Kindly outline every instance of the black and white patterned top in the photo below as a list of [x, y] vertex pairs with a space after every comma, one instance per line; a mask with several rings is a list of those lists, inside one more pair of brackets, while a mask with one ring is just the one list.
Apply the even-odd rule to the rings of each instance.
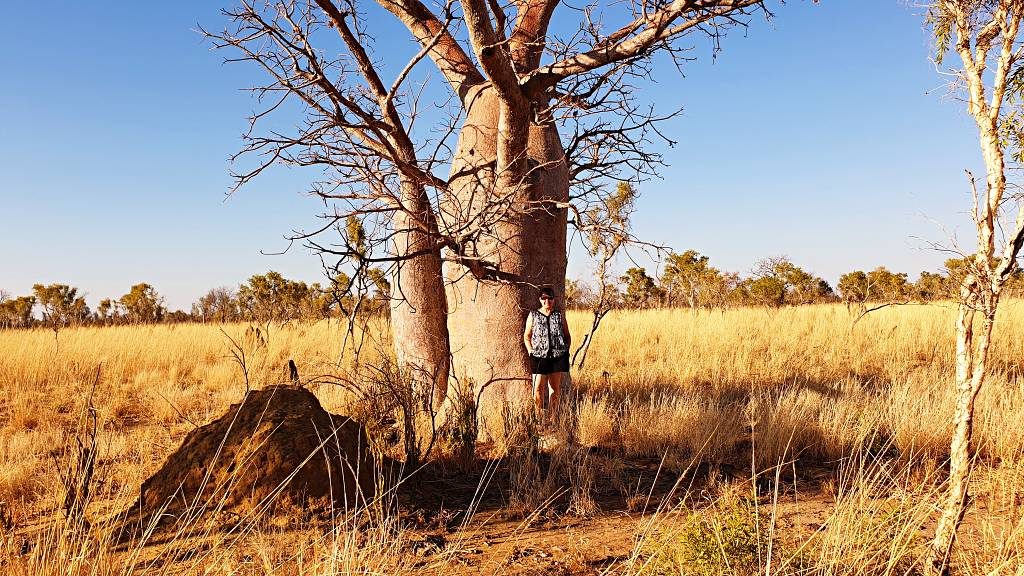
[[532, 355], [535, 357], [556, 358], [564, 355], [569, 351], [565, 335], [562, 328], [563, 322], [562, 312], [555, 310], [548, 316], [537, 310], [530, 311], [533, 318], [533, 326], [531, 339]]

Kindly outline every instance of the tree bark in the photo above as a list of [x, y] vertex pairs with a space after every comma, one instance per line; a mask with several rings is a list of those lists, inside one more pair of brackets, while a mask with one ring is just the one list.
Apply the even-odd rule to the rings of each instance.
[[[392, 332], [398, 366], [411, 377], [419, 392], [432, 402], [432, 413], [440, 410], [446, 394], [449, 374], [450, 359], [447, 311], [440, 251], [438, 250], [396, 262], [393, 278], [391, 314]], [[396, 232], [394, 241], [396, 256], [415, 253], [436, 242], [437, 226], [433, 211], [423, 186], [403, 181], [401, 199], [410, 211], [397, 211], [393, 223]]]
[[[319, 188], [316, 192], [330, 204], [342, 206], [342, 217], [395, 212], [394, 247], [398, 269], [394, 277], [394, 339], [400, 365], [429, 376], [436, 400], [444, 396], [452, 351], [456, 353], [455, 375], [472, 379], [482, 389], [498, 382], [492, 397], [502, 398], [528, 381], [526, 358], [519, 339], [525, 310], [536, 307], [536, 286], [549, 284], [561, 298], [564, 288], [569, 169], [549, 105], [578, 107], [591, 117], [620, 116], [623, 122], [608, 124], [626, 144], [626, 155], [647, 166], [653, 156], [641, 151], [647, 131], [660, 118], [634, 111], [619, 76], [647, 75], [647, 58], [657, 51], [675, 52], [674, 43], [693, 31], [720, 38], [719, 26], [701, 27], [715, 20], [736, 24], [763, 0], [678, 0], [626, 10], [626, 23], [605, 33], [599, 22], [581, 21], [581, 36], [548, 47], [548, 28], [559, 0], [514, 0], [510, 5], [487, 0], [465, 0], [436, 9], [420, 0], [376, 0], [408, 29], [421, 48], [386, 85], [370, 48], [369, 17], [333, 0], [317, 0], [313, 3], [248, 3], [225, 12], [235, 25], [221, 33], [204, 32], [220, 46], [239, 50], [238, 60], [255, 63], [269, 75], [269, 84], [254, 87], [256, 94], [279, 93], [303, 103], [305, 123], [293, 134], [247, 132], [244, 153], [260, 158], [255, 169], [235, 175], [236, 185], [244, 185], [273, 164], [316, 166], [335, 172], [344, 187], [355, 186], [339, 195]], [[465, 117], [448, 181], [433, 172], [447, 150], [448, 134], [412, 136], [418, 101], [408, 75], [429, 57], [450, 86]], [[630, 161], [621, 159], [604, 164], [600, 159], [574, 169], [608, 177], [620, 166], [634, 167]], [[336, 30], [344, 50], [316, 48], [327, 27]], [[450, 254], [453, 262], [447, 307], [440, 261]], [[285, 102], [276, 98], [251, 118], [251, 129]], [[579, 140], [604, 148], [599, 121]], [[423, 189], [445, 191], [441, 211], [430, 214], [432, 201]], [[396, 206], [390, 187], [394, 178], [402, 179], [401, 206]], [[353, 260], [365, 255], [321, 248], [324, 252]], [[297, 236], [307, 239], [329, 228]], [[564, 79], [568, 81], [563, 95], [557, 88]], [[546, 52], [553, 61], [539, 66]], [[446, 330], [453, 345], [443, 345]]]
[[[978, 244], [973, 260], [974, 269], [962, 283], [956, 331], [957, 339], [957, 402], [951, 443], [949, 487], [924, 569], [928, 575], [946, 575], [950, 572], [951, 557], [958, 529], [967, 509], [970, 473], [973, 466], [971, 446], [975, 400], [986, 377], [988, 350], [1000, 293], [1009, 272], [1014, 266], [1024, 237], [1024, 210], [1018, 202], [1018, 216], [1016, 229], [1004, 246], [1002, 259], [996, 262], [995, 234], [1006, 190], [1005, 159], [1006, 146], [1012, 145], [1002, 140], [1000, 128], [1005, 124], [999, 113], [1006, 100], [1009, 78], [1019, 56], [1015, 50], [1022, 13], [1019, 2], [1012, 0], [1002, 0], [993, 4], [946, 2], [935, 7], [956, 33], [954, 47], [963, 64], [961, 76], [965, 82], [968, 97], [967, 108], [978, 128], [982, 155], [986, 170], [986, 189], [982, 195], [976, 188], [973, 177], [968, 171], [973, 197], [973, 212]], [[989, 63], [989, 53], [998, 37], [1000, 47], [990, 88], [991, 104], [986, 98], [985, 70]], [[983, 317], [975, 345], [975, 310], [981, 310]], [[942, 51], [948, 47], [940, 42]]]
[[969, 497], [970, 472], [973, 466], [971, 444], [973, 436], [973, 423], [975, 402], [986, 376], [988, 351], [994, 322], [995, 306], [985, 301], [982, 305], [984, 314], [975, 344], [975, 314], [979, 301], [974, 291], [978, 289], [978, 282], [971, 276], [963, 282], [956, 326], [956, 378], [957, 400], [954, 416], [954, 430], [950, 447], [950, 457], [949, 486], [933, 540], [926, 571], [930, 576], [949, 575], [952, 552], [958, 530], [966, 511]]
[[[484, 213], [494, 214], [495, 203], [508, 202], [508, 211], [488, 225], [488, 234], [481, 236], [467, 252], [481, 259], [484, 266], [470, 274], [461, 266], [448, 267], [449, 282], [450, 332], [454, 376], [472, 380], [480, 397], [480, 411], [483, 428], [493, 435], [501, 432], [495, 425], [504, 402], [521, 403], [529, 400], [529, 367], [521, 339], [526, 311], [536, 308], [537, 286], [550, 285], [560, 300], [564, 294], [567, 210], [547, 205], [551, 202], [568, 202], [569, 175], [563, 148], [555, 125], [535, 123], [529, 114], [508, 114], [494, 89], [486, 86], [471, 98], [452, 167], [452, 193], [443, 210], [449, 223], [468, 222]], [[526, 158], [500, 158], [504, 139], [519, 137], [523, 130], [526, 137]], [[510, 169], [496, 174], [496, 166], [526, 166], [521, 178]]]

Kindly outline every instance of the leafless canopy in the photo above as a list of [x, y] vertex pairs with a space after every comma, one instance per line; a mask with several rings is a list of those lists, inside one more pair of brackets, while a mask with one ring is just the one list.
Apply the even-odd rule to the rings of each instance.
[[[494, 88], [513, 121], [556, 124], [562, 134], [572, 184], [571, 210], [580, 215], [609, 191], [608, 180], [637, 179], [652, 175], [663, 159], [648, 146], [655, 140], [672, 143], [658, 128], [659, 121], [672, 117], [678, 110], [658, 112], [635, 101], [634, 93], [651, 72], [653, 54], [664, 53], [681, 69], [692, 56], [697, 39], [709, 39], [715, 51], [726, 28], [744, 25], [755, 10], [770, 16], [760, 0], [672, 0], [574, 5], [553, 0], [449, 0], [429, 5], [417, 0], [268, 0], [264, 3], [242, 0], [238, 6], [224, 11], [231, 24], [221, 32], [203, 31], [217, 47], [230, 49], [229, 61], [245, 61], [262, 69], [265, 82], [251, 88], [261, 106], [251, 117], [236, 164], [245, 167], [234, 174], [236, 186], [242, 186], [276, 164], [317, 168], [321, 176], [311, 191], [324, 201], [323, 226], [294, 235], [322, 253], [349, 261], [389, 264], [435, 250], [483, 280], [489, 277], [488, 263], [478, 260], [472, 247], [498, 223], [523, 207], [509, 195], [493, 193], [467, 218], [464, 211], [445, 208], [455, 137], [476, 88]], [[518, 180], [528, 177], [524, 138], [511, 129], [502, 135], [494, 171]], [[433, 240], [410, 254], [390, 249], [393, 238], [411, 228], [427, 233]], [[367, 244], [359, 250], [343, 232], [347, 218], [356, 215], [365, 223]], [[404, 38], [396, 42], [394, 23], [400, 23], [415, 42], [401, 55]], [[441, 87], [428, 82], [432, 72], [444, 79]]]

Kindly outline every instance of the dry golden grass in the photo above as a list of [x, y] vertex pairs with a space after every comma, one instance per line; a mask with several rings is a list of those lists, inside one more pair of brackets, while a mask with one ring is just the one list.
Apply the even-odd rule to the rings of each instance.
[[[56, 336], [48, 330], [0, 331], [0, 430], [0, 503], [26, 518], [46, 511], [61, 488], [55, 462], [61, 458], [60, 448], [66, 445], [65, 434], [74, 431], [99, 369], [100, 375], [94, 395], [100, 425], [99, 470], [104, 480], [96, 495], [101, 500], [113, 497], [126, 487], [137, 488], [192, 428], [210, 421], [243, 396], [246, 382], [231, 350], [244, 351], [251, 387], [284, 380], [282, 366], [292, 357], [304, 368], [304, 379], [325, 373], [337, 373], [341, 331], [337, 323], [260, 327], [259, 337], [249, 325], [203, 325], [137, 326], [67, 329]], [[316, 386], [317, 393], [326, 408], [344, 412], [352, 395], [336, 386]], [[377, 348], [367, 342], [367, 355], [372, 358]]]
[[[645, 392], [655, 389], [700, 387], [705, 390], [732, 390], [792, 383], [829, 387], [852, 376], [868, 383], [891, 383], [913, 378], [943, 375], [952, 369], [954, 344], [951, 330], [955, 311], [951, 303], [895, 306], [871, 312], [854, 324], [857, 315], [839, 304], [771, 309], [614, 311], [605, 318], [593, 345], [587, 367], [581, 377], [616, 392]], [[1013, 335], [1024, 319], [1024, 301], [1005, 301], [1002, 305], [992, 355], [992, 368], [997, 378], [1019, 378], [1024, 357], [1024, 341]], [[580, 335], [589, 319], [582, 314], [569, 314], [573, 333]]]
[[[623, 457], [665, 457], [666, 466], [680, 470], [695, 462], [750, 462], [751, 452], [760, 471], [791, 461], [837, 463], [854, 454], [883, 455], [907, 472], [880, 477], [864, 472], [843, 485], [869, 485], [895, 499], [885, 522], [919, 522], [930, 505], [925, 492], [897, 493], [893, 479], [935, 470], [946, 455], [952, 410], [953, 308], [949, 305], [887, 307], [859, 319], [841, 305], [719, 311], [660, 310], [610, 313], [595, 338], [585, 369], [573, 377], [579, 392], [574, 434], [583, 446], [617, 447]], [[278, 326], [184, 325], [67, 329], [56, 335], [47, 330], [0, 331], [0, 518], [22, 527], [44, 524], [57, 515], [53, 506], [62, 487], [55, 468], [100, 370], [94, 399], [101, 427], [95, 505], [100, 510], [113, 510], [129, 501], [140, 484], [193, 427], [209, 421], [244, 395], [245, 377], [234, 355], [244, 354], [250, 387], [283, 380], [282, 367], [292, 357], [307, 380], [322, 374], [345, 375], [351, 353], [339, 360], [343, 329], [337, 322]], [[978, 400], [977, 439], [985, 472], [978, 475], [978, 495], [993, 520], [973, 523], [975, 547], [963, 551], [959, 562], [977, 574], [1006, 569], [1024, 558], [1020, 503], [1024, 497], [1024, 378], [1023, 301], [1006, 301], [1001, 310], [992, 351], [990, 377]], [[348, 533], [336, 533], [301, 559], [289, 562], [293, 573], [314, 573], [397, 554], [387, 538], [360, 548]], [[854, 534], [844, 539], [832, 531], [815, 550], [820, 568], [857, 555], [840, 547], [874, 530], [871, 518], [852, 518], [861, 504], [849, 499], [834, 512]], [[310, 385], [328, 411], [358, 411], [357, 400], [342, 387], [317, 382]], [[369, 331], [363, 349], [369, 361], [390, 347], [381, 324]], [[578, 340], [589, 318], [580, 312], [568, 315]], [[36, 559], [54, 564], [43, 573], [69, 573], [58, 556]], [[15, 541], [1, 530], [4, 556]], [[911, 556], [919, 542], [906, 543], [899, 553]], [[903, 556], [891, 556], [892, 566], [904, 566]], [[270, 565], [278, 561], [268, 556], [255, 562]], [[812, 573], [843, 573], [836, 567]], [[249, 534], [247, 542], [271, 536]], [[34, 573], [29, 564], [22, 564], [21, 573]], [[883, 555], [867, 548], [856, 553]], [[94, 573], [123, 573], [113, 568]]]
[[[902, 454], [942, 460], [947, 450], [953, 402], [954, 347], [952, 326], [955, 310], [951, 304], [890, 306], [859, 318], [840, 304], [771, 310], [752, 308], [723, 311], [660, 310], [610, 313], [599, 330], [583, 372], [573, 380], [592, 397], [604, 399], [604, 414], [616, 414], [610, 405], [632, 406], [615, 425], [628, 448], [643, 452], [658, 446], [682, 445], [689, 450], [711, 437], [714, 444], [730, 442], [720, 434], [735, 434], [737, 422], [753, 426], [761, 465], [772, 466], [787, 454], [837, 459], [865, 441], [890, 440]], [[1024, 421], [1024, 340], [1016, 336], [1024, 327], [1024, 301], [1007, 301], [1002, 305], [991, 355], [991, 373], [978, 401], [978, 441], [982, 457], [992, 462], [1020, 460], [1024, 449], [1024, 429], [1006, 423]], [[588, 320], [582, 315], [569, 315], [574, 332], [580, 334]]]
[[717, 463], [733, 453], [732, 447], [739, 439], [743, 430], [741, 415], [737, 411], [722, 407], [691, 392], [656, 397], [649, 402], [631, 399], [623, 404], [620, 436], [623, 447], [627, 455], [658, 457], [667, 453], [671, 467], [686, 467], [688, 461], [693, 458]]
[[589, 447], [596, 447], [612, 443], [616, 437], [616, 422], [618, 417], [616, 408], [610, 402], [606, 396], [583, 398], [580, 402], [577, 410], [576, 435], [578, 441], [581, 445]]

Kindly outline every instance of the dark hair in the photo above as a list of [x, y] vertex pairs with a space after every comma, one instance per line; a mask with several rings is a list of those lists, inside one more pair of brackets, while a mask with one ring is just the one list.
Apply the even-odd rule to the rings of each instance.
[[554, 298], [554, 293], [553, 289], [549, 286], [544, 286], [540, 288], [540, 295], [545, 295]]

